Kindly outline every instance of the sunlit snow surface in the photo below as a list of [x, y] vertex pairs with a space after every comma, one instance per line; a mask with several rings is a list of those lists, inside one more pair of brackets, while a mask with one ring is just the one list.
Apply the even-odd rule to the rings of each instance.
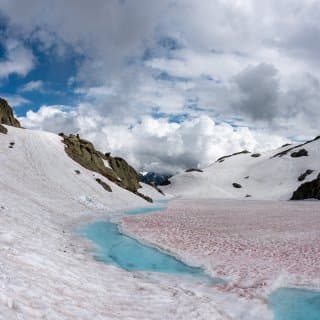
[[[114, 192], [108, 193], [96, 182], [96, 178], [105, 178], [81, 167], [66, 155], [61, 138], [54, 134], [8, 127], [9, 133], [0, 137], [0, 320], [34, 320], [41, 319], [86, 320], [90, 319], [109, 320], [181, 320], [258, 320], [271, 319], [271, 314], [267, 307], [267, 297], [273, 289], [301, 283], [319, 288], [319, 227], [319, 204], [311, 202], [296, 203], [278, 202], [211, 202], [205, 201], [177, 202], [166, 212], [149, 215], [127, 217], [122, 227], [126, 233], [143, 238], [194, 265], [203, 265], [214, 274], [231, 277], [231, 281], [226, 288], [217, 288], [200, 282], [190, 281], [161, 273], [145, 276], [143, 272], [127, 272], [112, 265], [95, 261], [92, 257], [92, 246], [73, 231], [75, 227], [93, 220], [105, 218], [108, 213], [145, 205], [144, 200], [108, 181]], [[143, 185], [142, 193], [154, 198], [158, 194], [153, 188]], [[9, 142], [15, 142], [14, 148], [8, 148]], [[79, 170], [81, 174], [75, 174], [75, 170]], [[245, 217], [247, 213], [253, 220]]]

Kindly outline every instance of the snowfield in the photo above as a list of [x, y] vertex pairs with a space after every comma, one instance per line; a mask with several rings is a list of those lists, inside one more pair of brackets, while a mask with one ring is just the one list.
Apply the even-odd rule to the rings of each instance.
[[[320, 171], [319, 163], [320, 155], [320, 138], [303, 146], [297, 148], [284, 155], [273, 157], [277, 154], [299, 145], [293, 145], [285, 146], [275, 150], [266, 152], [260, 154], [242, 153], [215, 162], [206, 168], [202, 169], [203, 172], [186, 172], [173, 176], [170, 180], [171, 184], [162, 188], [166, 193], [179, 197], [197, 199], [203, 198], [204, 199], [244, 199], [250, 196], [250, 199], [263, 200], [289, 200], [294, 192], [302, 182], [297, 180], [299, 176], [309, 170], [314, 170], [311, 174], [307, 176], [303, 182], [310, 181], [316, 178]], [[292, 157], [291, 154], [300, 150], [304, 149], [308, 152], [308, 156]], [[242, 188], [234, 188], [233, 183], [239, 184]]]
[[223, 289], [229, 292], [233, 292], [248, 298], [256, 297], [266, 298], [269, 293], [276, 288], [284, 286], [294, 286], [314, 288], [320, 288], [320, 216], [319, 203], [315, 201], [295, 202], [279, 201], [199, 200], [175, 200], [165, 212], [148, 216], [126, 217], [122, 218], [122, 230], [139, 239], [153, 244], [167, 251], [174, 253], [186, 262], [198, 266], [204, 266], [207, 271], [213, 275], [229, 280], [228, 285]]
[[[113, 212], [127, 208], [148, 205], [143, 199], [107, 181], [114, 192], [108, 193], [95, 181], [95, 177], [105, 178], [82, 167], [70, 159], [65, 153], [61, 138], [54, 134], [8, 127], [8, 135], [0, 134], [0, 320], [63, 319], [193, 319], [258, 319], [271, 319], [271, 315], [262, 299], [242, 299], [237, 293], [227, 292], [222, 288], [211, 287], [199, 281], [162, 274], [134, 273], [126, 272], [114, 266], [98, 262], [93, 259], [92, 246], [74, 232], [76, 227], [91, 220], [105, 218]], [[160, 195], [153, 189], [145, 185], [141, 193], [152, 197]], [[9, 148], [10, 142], [14, 142], [13, 148]]]

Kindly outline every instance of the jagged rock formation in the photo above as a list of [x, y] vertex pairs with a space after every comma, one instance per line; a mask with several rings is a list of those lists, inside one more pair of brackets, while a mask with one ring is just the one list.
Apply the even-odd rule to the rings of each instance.
[[12, 126], [20, 128], [21, 126], [19, 122], [14, 116], [12, 108], [9, 105], [5, 99], [0, 98], [0, 124], [3, 124]]
[[[62, 133], [58, 134], [63, 138], [62, 142], [66, 145], [65, 150], [69, 157], [87, 169], [98, 173], [105, 177], [119, 186], [134, 193], [152, 203], [152, 199], [138, 192], [139, 187], [140, 188], [138, 175], [136, 172], [124, 159], [111, 157], [110, 154], [104, 154], [101, 152], [96, 150], [92, 143], [82, 138], [78, 135], [72, 135], [67, 136]], [[100, 179], [95, 180], [107, 191], [112, 191], [110, 186], [105, 182]]]
[[320, 200], [320, 174], [319, 174], [316, 179], [312, 180], [312, 181], [301, 184], [298, 188], [293, 194], [291, 198], [291, 200], [295, 200], [312, 199], [316, 199]]
[[121, 180], [121, 182], [125, 188], [129, 190], [135, 192], [139, 187], [140, 189], [139, 181], [139, 177], [137, 173], [134, 168], [129, 165], [124, 159], [117, 157], [112, 157], [108, 154], [105, 155], [108, 161], [110, 166], [112, 169]]

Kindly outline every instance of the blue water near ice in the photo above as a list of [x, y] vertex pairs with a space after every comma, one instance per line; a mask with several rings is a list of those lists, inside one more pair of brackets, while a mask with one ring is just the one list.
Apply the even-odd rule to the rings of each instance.
[[275, 320], [320, 320], [320, 292], [318, 291], [290, 288], [280, 288], [270, 295], [268, 302], [268, 307], [272, 310], [274, 314]]
[[99, 221], [90, 224], [79, 230], [80, 234], [91, 240], [96, 246], [96, 253], [94, 257], [97, 260], [116, 265], [128, 271], [145, 271], [169, 273], [191, 275], [205, 280], [213, 284], [224, 283], [222, 279], [216, 278], [212, 278], [205, 274], [201, 268], [191, 267], [172, 256], [152, 247], [143, 244], [119, 232], [117, 225], [113, 223], [105, 221]]
[[165, 209], [165, 207], [163, 206], [149, 206], [151, 207], [146, 207], [133, 209], [125, 211], [124, 210], [124, 215], [131, 215], [144, 214], [154, 212], [159, 212]]

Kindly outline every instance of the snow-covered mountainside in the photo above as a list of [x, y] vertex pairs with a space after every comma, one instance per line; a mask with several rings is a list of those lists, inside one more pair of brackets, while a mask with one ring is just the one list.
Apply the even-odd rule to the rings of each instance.
[[[255, 154], [245, 151], [221, 158], [206, 168], [199, 170], [193, 170], [176, 175], [170, 178], [170, 185], [161, 188], [167, 193], [177, 196], [188, 198], [242, 199], [244, 198], [251, 199], [280, 200], [313, 198], [320, 198], [320, 176], [318, 177], [320, 170], [320, 136], [313, 140], [309, 141], [304, 144], [290, 145], [286, 145], [278, 149], [260, 154]], [[297, 190], [294, 196], [292, 194]]]
[[[47, 201], [55, 206], [62, 202], [68, 202], [69, 207], [74, 203], [81, 203], [87, 206], [96, 207], [103, 207], [112, 209], [117, 206], [124, 207], [134, 205], [146, 205], [146, 201], [142, 198], [114, 183], [101, 174], [87, 169], [82, 166], [70, 158], [65, 151], [65, 147], [60, 136], [48, 132], [28, 130], [9, 126], [4, 126], [7, 130], [6, 134], [0, 134], [0, 159], [1, 167], [0, 174], [1, 204], [6, 207], [6, 197], [2, 198], [5, 192], [9, 192], [11, 196], [21, 197], [21, 202], [24, 204], [29, 201], [34, 201], [38, 203], [42, 201]], [[161, 196], [158, 192], [151, 187], [141, 183], [142, 188], [138, 189], [143, 194], [152, 197], [157, 197]], [[104, 183], [112, 188], [112, 192], [108, 192], [103, 186]]]

